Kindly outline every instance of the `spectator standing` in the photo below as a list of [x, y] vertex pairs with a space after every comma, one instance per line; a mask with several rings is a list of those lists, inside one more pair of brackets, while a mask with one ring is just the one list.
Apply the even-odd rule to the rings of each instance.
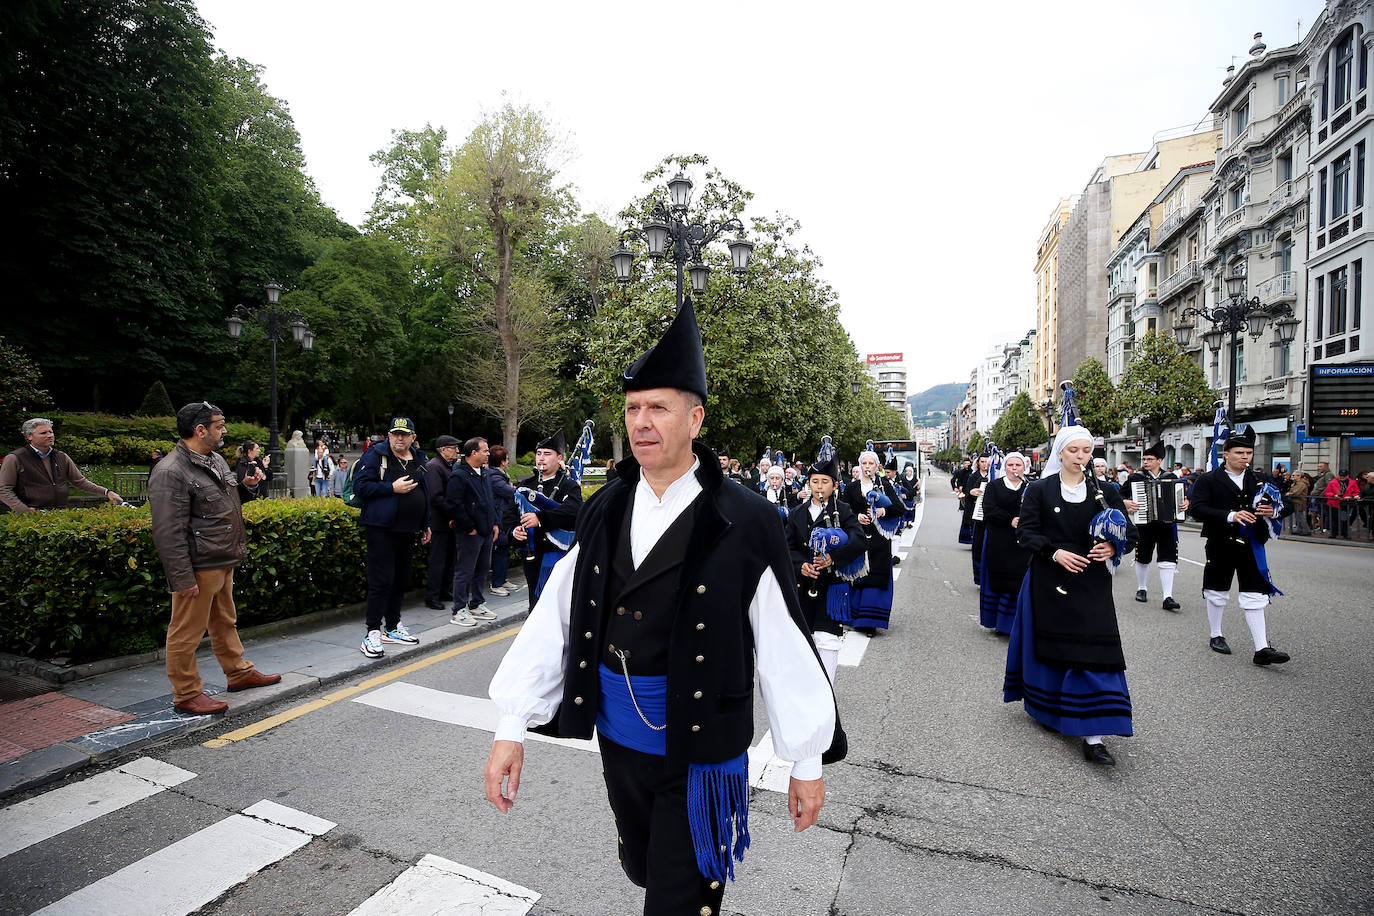
[[442, 610], [451, 598], [456, 556], [455, 532], [445, 504], [448, 481], [458, 457], [461, 442], [453, 436], [440, 435], [436, 441], [437, 454], [426, 463], [426, 480], [429, 500], [431, 537], [428, 547], [427, 574], [425, 605], [432, 609]]
[[238, 447], [235, 471], [240, 501], [245, 502], [268, 497], [271, 477], [270, 456], [262, 454], [260, 445], [254, 441], [248, 440]]
[[508, 581], [511, 532], [519, 524], [519, 516], [515, 501], [515, 490], [509, 478], [509, 453], [502, 445], [491, 446], [488, 458], [487, 482], [491, 491], [498, 522], [498, 533], [493, 545], [491, 568], [491, 593], [503, 597], [518, 589], [520, 585]]
[[[1318, 474], [1314, 479], [1310, 490], [1311, 496], [1315, 499], [1324, 495], [1328, 485], [1334, 478], [1328, 463], [1324, 461], [1317, 463]], [[1317, 504], [1316, 508], [1320, 515], [1319, 527], [1315, 527], [1315, 532], [1328, 533], [1332, 531], [1334, 527], [1329, 508], [1324, 500], [1316, 500]]]
[[329, 496], [339, 498], [343, 497], [343, 490], [350, 473], [348, 461], [346, 457], [340, 457], [329, 481]]
[[1358, 485], [1351, 477], [1348, 469], [1341, 469], [1337, 477], [1327, 484], [1323, 494], [1326, 498], [1325, 503], [1330, 524], [1330, 538], [1350, 539], [1350, 523], [1353, 512], [1357, 506], [1360, 494]]
[[492, 620], [497, 618], [485, 605], [482, 587], [490, 569], [492, 546], [498, 534], [497, 518], [491, 492], [483, 473], [490, 453], [487, 440], [475, 436], [464, 443], [461, 450], [461, 459], [455, 464], [447, 485], [445, 507], [452, 521], [456, 544], [451, 623], [465, 627], [477, 626], [477, 620]]
[[607, 459], [606, 472], [604, 478], [605, 483], [610, 483], [616, 479], [616, 464], [615, 459]]
[[1293, 533], [1304, 537], [1311, 533], [1308, 508], [1310, 491], [1312, 480], [1310, 475], [1300, 473], [1290, 476], [1288, 489], [1285, 494], [1285, 505], [1291, 507], [1293, 522]]
[[402, 598], [410, 583], [412, 560], [416, 532], [422, 532], [420, 544], [427, 545], [431, 536], [424, 452], [413, 446], [418, 435], [409, 417], [394, 417], [386, 441], [373, 444], [357, 462], [354, 471], [354, 492], [362, 501], [360, 520], [366, 537], [368, 586], [366, 609], [366, 634], [359, 650], [370, 659], [384, 656], [383, 642], [416, 644], [420, 641], [402, 624], [400, 607]]
[[334, 468], [334, 463], [323, 441], [318, 440], [316, 447], [311, 470], [313, 484], [314, 496], [321, 497], [328, 495], [329, 481]]
[[0, 500], [16, 513], [67, 508], [70, 487], [105, 496], [112, 502], [123, 503], [122, 498], [117, 493], [87, 479], [67, 454], [55, 448], [54, 422], [45, 418], [32, 418], [22, 423], [21, 430], [28, 444], [6, 455], [0, 466]]
[[1360, 495], [1359, 516], [1364, 528], [1364, 539], [1374, 539], [1374, 531], [1370, 531], [1374, 526], [1374, 483], [1374, 471], [1367, 471], [1362, 473], [1358, 479], [1358, 483]]
[[171, 615], [165, 644], [166, 672], [173, 689], [173, 704], [178, 709], [198, 715], [223, 714], [228, 704], [205, 695], [195, 653], [207, 629], [214, 654], [226, 676], [229, 692], [278, 683], [281, 675], [260, 673], [243, 655], [243, 647], [236, 628], [236, 608], [232, 596], [234, 568], [247, 559], [246, 535], [234, 478], [224, 458], [215, 451], [224, 443], [225, 419], [220, 409], [204, 401], [184, 406], [176, 415], [179, 444], [151, 470], [149, 483], [152, 535], [172, 594]]

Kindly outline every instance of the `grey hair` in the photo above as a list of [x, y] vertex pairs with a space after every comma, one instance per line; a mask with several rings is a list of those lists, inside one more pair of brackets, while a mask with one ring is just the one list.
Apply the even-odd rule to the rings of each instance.
[[46, 426], [50, 428], [56, 428], [52, 420], [45, 418], [35, 417], [25, 421], [22, 425], [21, 429], [22, 433], [26, 437], [33, 434], [39, 426]]

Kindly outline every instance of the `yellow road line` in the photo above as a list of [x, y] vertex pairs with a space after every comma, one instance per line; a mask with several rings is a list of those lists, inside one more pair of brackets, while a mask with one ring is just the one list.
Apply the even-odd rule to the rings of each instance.
[[359, 684], [336, 691], [318, 699], [307, 702], [244, 727], [204, 742], [203, 746], [210, 748], [220, 748], [257, 735], [335, 703], [352, 697], [414, 672], [465, 653], [512, 637], [520, 631], [520, 626], [471, 642], [466, 642], [462, 645], [369, 679]]

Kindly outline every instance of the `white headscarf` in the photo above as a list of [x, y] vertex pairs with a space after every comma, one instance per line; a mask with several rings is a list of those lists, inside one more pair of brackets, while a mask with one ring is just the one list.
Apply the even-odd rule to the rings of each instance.
[[1050, 455], [1041, 476], [1046, 477], [1052, 474], [1057, 474], [1062, 468], [1061, 451], [1070, 444], [1077, 441], [1086, 440], [1091, 444], [1094, 440], [1092, 433], [1086, 428], [1080, 425], [1061, 427], [1055, 438]]

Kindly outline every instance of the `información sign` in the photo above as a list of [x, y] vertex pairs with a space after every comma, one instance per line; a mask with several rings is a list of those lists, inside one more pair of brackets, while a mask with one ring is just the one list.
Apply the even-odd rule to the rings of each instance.
[[1307, 426], [1308, 435], [1316, 437], [1337, 437], [1344, 436], [1363, 437], [1374, 436], [1374, 362], [1340, 365], [1315, 365], [1309, 367]]

